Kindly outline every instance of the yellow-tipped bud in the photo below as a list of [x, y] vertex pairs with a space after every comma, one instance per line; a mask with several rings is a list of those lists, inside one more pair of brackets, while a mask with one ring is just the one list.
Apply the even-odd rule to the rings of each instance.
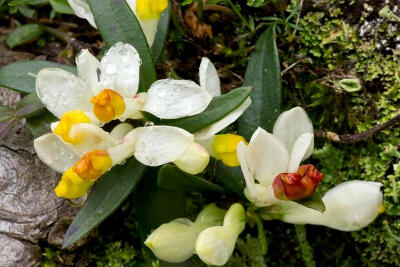
[[104, 122], [108, 122], [117, 118], [125, 112], [126, 106], [123, 98], [120, 94], [113, 90], [109, 89], [105, 89], [97, 95], [91, 98], [91, 102], [93, 103], [93, 111], [95, 115], [100, 121]]
[[225, 165], [232, 167], [239, 166], [240, 164], [237, 155], [236, 149], [238, 144], [243, 141], [247, 144], [244, 137], [238, 135], [230, 134], [224, 134], [220, 135], [216, 135], [212, 144], [212, 148], [215, 158], [222, 161]]
[[54, 130], [54, 134], [61, 136], [64, 141], [75, 145], [82, 141], [80, 137], [76, 135], [73, 139], [70, 135], [70, 131], [72, 127], [74, 124], [83, 123], [90, 123], [91, 121], [89, 117], [81, 110], [73, 110], [75, 111], [70, 111], [65, 113], [61, 118], [60, 122], [59, 122]]
[[95, 180], [107, 171], [112, 167], [112, 161], [110, 157], [108, 152], [104, 150], [95, 150], [86, 154], [76, 163], [72, 169], [80, 178], [86, 181], [93, 181]]
[[84, 180], [80, 178], [78, 174], [73, 171], [73, 168], [69, 168], [63, 175], [60, 181], [54, 190], [57, 197], [61, 197], [69, 199], [73, 199], [81, 197], [87, 194], [87, 192], [90, 187], [90, 186], [94, 183], [89, 181], [89, 182]]
[[158, 18], [160, 17], [162, 12], [166, 9], [168, 5], [168, 1], [166, 0], [137, 0], [136, 3], [136, 13], [139, 17], [139, 18], [143, 20], [147, 19]]

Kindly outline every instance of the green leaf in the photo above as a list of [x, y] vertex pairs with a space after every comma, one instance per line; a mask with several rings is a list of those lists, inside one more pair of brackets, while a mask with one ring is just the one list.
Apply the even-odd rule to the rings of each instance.
[[248, 140], [256, 129], [259, 127], [271, 132], [274, 122], [280, 113], [282, 97], [281, 88], [281, 75], [280, 66], [277, 48], [275, 40], [275, 29], [271, 25], [260, 37], [256, 43], [255, 50], [250, 57], [246, 71], [244, 81], [244, 85], [254, 87], [251, 95], [252, 103], [243, 115], [238, 119], [238, 132]]
[[33, 116], [26, 119], [27, 125], [30, 130], [35, 138], [44, 134], [50, 132], [50, 124], [53, 122], [58, 121], [58, 118], [53, 115], [49, 112], [49, 111], [45, 110], [38, 114]]
[[34, 9], [30, 8], [29, 7], [25, 5], [22, 5], [18, 7], [18, 11], [24, 16], [32, 19], [37, 13]]
[[50, 0], [50, 3], [53, 9], [57, 12], [63, 14], [74, 14], [74, 12], [68, 3], [67, 0]]
[[31, 117], [38, 114], [39, 113], [44, 110], [44, 107], [41, 101], [36, 94], [29, 94], [29, 95], [25, 97], [20, 101], [19, 102], [16, 107], [16, 116], [20, 118], [24, 118]]
[[0, 68], [0, 86], [8, 88], [12, 90], [24, 93], [35, 93], [36, 90], [35, 87], [36, 74], [43, 68], [60, 68], [70, 72], [76, 75], [76, 68], [74, 67], [47, 61], [26, 61], [22, 62], [18, 62], [8, 65], [4, 67]]
[[214, 192], [223, 193], [224, 191], [222, 188], [200, 177], [186, 173], [182, 171], [177, 167], [170, 164], [168, 164], [161, 167], [158, 174], [158, 178], [157, 182], [160, 187], [165, 189], [172, 190], [194, 192]]
[[221, 96], [214, 97], [209, 105], [206, 110], [199, 114], [192, 116], [176, 119], [168, 120], [164, 119], [160, 119], [156, 117], [149, 113], [143, 112], [146, 118], [152, 121], [156, 124], [175, 126], [186, 130], [192, 133], [196, 132], [220, 120], [242, 104], [247, 98], [251, 92], [251, 87], [241, 87]]
[[10, 6], [16, 6], [24, 4], [26, 4], [32, 1], [33, 0], [13, 0], [9, 2], [8, 5], [8, 6], [12, 7]]
[[297, 203], [304, 206], [318, 211], [322, 213], [326, 210], [326, 209], [325, 205], [320, 196], [319, 193], [315, 193], [309, 197], [305, 199], [294, 201]]
[[3, 122], [11, 119], [15, 117], [15, 113], [14, 109], [11, 108], [6, 106], [0, 105], [0, 122]]
[[181, 192], [166, 190], [157, 186], [157, 176], [159, 168], [149, 168], [137, 189], [134, 195], [138, 226], [140, 235], [143, 241], [146, 239], [149, 233], [163, 223], [165, 223], [177, 218], [185, 217], [185, 198], [183, 192]]
[[96, 183], [92, 192], [68, 229], [64, 237], [63, 247], [67, 247], [73, 244], [83, 237], [104, 220], [117, 208], [136, 187], [144, 174], [146, 167], [131, 157], [125, 164], [116, 166], [114, 167], [100, 178]]
[[240, 168], [241, 167], [229, 167], [222, 163], [222, 161], [215, 160], [214, 163], [209, 165], [213, 174], [215, 174], [216, 179], [221, 183], [224, 188], [231, 192], [235, 193], [243, 198], [244, 194], [243, 194], [245, 187], [245, 182], [244, 177]]
[[348, 78], [344, 79], [341, 79], [339, 82], [340, 87], [347, 92], [355, 92], [361, 90], [362, 88], [360, 81], [358, 78]]
[[13, 31], [8, 37], [6, 41], [6, 44], [11, 48], [12, 48], [19, 45], [28, 43], [34, 41], [40, 37], [44, 31], [44, 27], [42, 25], [38, 24], [26, 24], [22, 26]]
[[119, 42], [128, 43], [134, 46], [139, 53], [142, 63], [140, 70], [140, 79], [139, 92], [146, 92], [150, 86], [156, 79], [155, 67], [151, 50], [144, 35], [139, 22], [134, 14], [126, 2], [127, 1], [115, 0], [88, 0], [91, 9], [97, 26], [106, 45], [109, 49], [113, 45]]
[[152, 52], [155, 63], [157, 61], [161, 55], [164, 48], [168, 33], [170, 17], [171, 15], [171, 0], [169, 0], [167, 9], [163, 12], [160, 18], [157, 31], [154, 42], [152, 46]]

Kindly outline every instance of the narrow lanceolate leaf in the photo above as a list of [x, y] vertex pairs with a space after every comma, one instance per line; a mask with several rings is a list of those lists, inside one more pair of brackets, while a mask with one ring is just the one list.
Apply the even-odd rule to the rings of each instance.
[[326, 209], [325, 205], [320, 196], [319, 193], [315, 193], [309, 197], [308, 198], [296, 201], [295, 202], [306, 207], [316, 210], [322, 213], [326, 210]]
[[12, 90], [24, 93], [36, 93], [35, 84], [36, 76], [39, 71], [44, 68], [61, 68], [72, 73], [76, 74], [76, 68], [74, 67], [47, 61], [26, 61], [22, 62], [18, 62], [8, 65], [4, 67], [0, 68], [0, 86], [8, 88]]
[[34, 116], [44, 110], [44, 106], [36, 94], [29, 94], [29, 95], [25, 97], [20, 101], [19, 102], [16, 107], [16, 116], [20, 118], [25, 118]]
[[260, 37], [256, 43], [255, 50], [250, 57], [246, 71], [244, 81], [244, 85], [254, 87], [251, 94], [252, 104], [238, 120], [238, 128], [239, 134], [243, 136], [248, 140], [256, 129], [259, 127], [271, 132], [274, 122], [280, 113], [282, 96], [281, 89], [281, 74], [278, 53], [275, 38], [275, 29], [271, 25]]
[[9, 120], [14, 117], [15, 117], [15, 113], [14, 109], [11, 108], [6, 106], [0, 105], [0, 122], [3, 122]]
[[155, 66], [151, 50], [148, 45], [146, 38], [136, 17], [126, 2], [121, 0], [88, 0], [91, 9], [97, 26], [107, 47], [110, 47], [119, 42], [128, 43], [135, 47], [139, 53], [142, 63], [140, 70], [140, 80], [139, 91], [146, 91], [156, 79]]
[[231, 167], [227, 166], [220, 161], [215, 160], [213, 163], [209, 165], [210, 170], [214, 176], [215, 175], [216, 179], [223, 187], [226, 191], [234, 193], [242, 197], [244, 196], [245, 182], [244, 177], [240, 168], [241, 167]]
[[165, 189], [181, 191], [194, 192], [201, 192], [199, 193], [208, 192], [214, 192], [223, 193], [224, 191], [221, 187], [206, 180], [198, 176], [193, 175], [186, 173], [182, 171], [177, 167], [171, 164], [167, 164], [160, 168], [157, 182], [160, 187]]
[[171, 13], [171, 0], [169, 0], [167, 9], [163, 12], [160, 18], [157, 31], [154, 42], [152, 46], [152, 50], [154, 61], [157, 62], [163, 51], [167, 37], [168, 34], [169, 24]]
[[13, 31], [8, 37], [6, 41], [6, 44], [11, 48], [12, 48], [19, 45], [29, 43], [36, 40], [42, 35], [44, 31], [44, 27], [42, 25], [38, 24], [26, 24], [22, 26]]
[[85, 204], [79, 212], [65, 234], [64, 239], [63, 246], [66, 247], [70, 246], [83, 237], [110, 215], [119, 206], [138, 184], [144, 174], [146, 167], [133, 158], [131, 158], [123, 165], [116, 166], [100, 178], [96, 184], [92, 192], [89, 196]]
[[212, 100], [206, 110], [199, 114], [192, 116], [176, 119], [166, 120], [160, 119], [156, 117], [149, 113], [144, 113], [145, 117], [150, 120], [157, 124], [175, 126], [186, 130], [192, 133], [196, 132], [220, 120], [239, 106], [247, 99], [251, 92], [251, 87], [242, 87], [234, 90], [224, 95], [215, 97]]

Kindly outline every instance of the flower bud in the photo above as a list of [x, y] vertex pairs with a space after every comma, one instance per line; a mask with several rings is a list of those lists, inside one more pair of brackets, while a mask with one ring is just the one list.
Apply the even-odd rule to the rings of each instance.
[[151, 234], [144, 242], [146, 246], [150, 248], [156, 257], [165, 261], [173, 263], [177, 263], [185, 261], [191, 257], [194, 252], [194, 248], [198, 232], [194, 224], [189, 219], [179, 218], [165, 224], [163, 224], [154, 231]]
[[194, 253], [196, 240], [200, 232], [209, 227], [222, 224], [226, 211], [218, 208], [213, 202], [213, 204], [207, 205], [198, 215], [194, 222], [184, 218], [179, 218], [165, 224], [163, 224], [150, 234], [144, 243], [160, 259], [168, 262], [175, 263], [183, 262], [190, 258]]
[[175, 160], [174, 163], [177, 167], [186, 172], [194, 175], [199, 173], [203, 171], [207, 166], [209, 162], [210, 156], [206, 149], [202, 146], [199, 144], [195, 143], [191, 144], [188, 148], [179, 159]]
[[245, 212], [243, 207], [238, 203], [231, 205], [224, 218], [224, 222], [223, 226], [216, 226], [210, 227], [201, 232], [197, 239], [195, 250], [200, 259], [207, 264], [220, 266], [224, 265], [232, 254], [239, 234], [244, 230], [245, 224]]
[[231, 134], [222, 134], [220, 135], [216, 135], [213, 141], [212, 146], [213, 153], [215, 158], [222, 161], [225, 165], [232, 167], [239, 166], [239, 161], [237, 155], [236, 149], [238, 144], [243, 141], [247, 144], [246, 140], [242, 136]]
[[313, 165], [309, 164], [307, 165], [303, 165], [298, 168], [297, 172], [293, 173], [282, 173], [277, 176], [274, 180], [272, 185], [274, 190], [274, 194], [277, 199], [284, 200], [298, 200], [309, 197], [315, 192], [319, 182], [323, 179], [323, 174], [316, 169]]

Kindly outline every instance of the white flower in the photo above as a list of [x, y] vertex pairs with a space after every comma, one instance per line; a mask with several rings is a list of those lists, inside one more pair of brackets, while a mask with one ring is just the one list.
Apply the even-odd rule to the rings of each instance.
[[[150, 47], [152, 46], [157, 30], [159, 19], [162, 13], [166, 8], [168, 4], [168, 0], [126, 0], [126, 2], [129, 6], [136, 16], [140, 24], [148, 42]], [[93, 27], [97, 28], [95, 21], [87, 0], [67, 0], [76, 15], [81, 18], [86, 19]]]
[[[195, 133], [194, 133], [196, 141], [197, 141], [207, 148], [207, 149], [211, 154], [212, 152], [211, 144], [213, 143], [216, 134], [235, 121], [243, 114], [250, 105], [252, 100], [248, 97], [242, 104], [222, 119]], [[211, 61], [207, 58], [203, 56], [200, 66], [199, 70], [199, 74], [200, 86], [210, 94], [214, 97], [221, 95], [221, 88], [219, 76], [217, 71], [215, 67]]]
[[[42, 136], [34, 140], [34, 147], [38, 156], [43, 162], [56, 171], [64, 173], [62, 178], [55, 190], [57, 196], [68, 198], [77, 198], [86, 194], [89, 188], [95, 180], [115, 165], [120, 164], [133, 155], [140, 163], [149, 166], [159, 166], [173, 161], [179, 168], [188, 173], [195, 174], [202, 172], [208, 164], [209, 160], [209, 155], [205, 148], [195, 143], [193, 135], [180, 128], [168, 126], [157, 126], [141, 127], [133, 129], [129, 124], [122, 124], [118, 126], [109, 134], [105, 132], [97, 137], [87, 138], [77, 146], [62, 142], [60, 138], [51, 133]], [[97, 127], [93, 125], [80, 123], [73, 126], [76, 127], [88, 126]], [[110, 139], [114, 142], [101, 146], [95, 144], [104, 144]], [[80, 150], [83, 147], [89, 151], [84, 153]]]
[[[179, 118], [197, 114], [203, 111], [208, 105], [212, 98], [207, 91], [191, 81], [181, 80], [160, 80], [154, 83], [147, 93], [137, 93], [139, 82], [139, 72], [141, 61], [136, 49], [129, 44], [117, 43], [105, 55], [100, 62], [87, 50], [83, 50], [76, 58], [78, 77], [62, 69], [52, 68], [43, 69], [38, 74], [36, 80], [36, 88], [37, 94], [47, 109], [62, 121], [52, 124], [52, 130], [64, 142], [77, 145], [78, 141], [83, 142], [83, 140], [75, 140], [71, 132], [75, 124], [82, 123], [100, 125], [115, 119], [123, 121], [128, 118], [133, 119], [143, 118], [141, 111], [145, 110], [153, 113], [163, 119]], [[97, 127], [86, 125], [86, 132], [91, 131], [94, 136], [105, 135], [104, 131]]]
[[[258, 206], [268, 206], [280, 202], [275, 197], [272, 185], [274, 178], [281, 173], [294, 173], [298, 168], [301, 161], [307, 158], [312, 154], [314, 142], [313, 127], [309, 118], [302, 108], [297, 107], [281, 114], [274, 125], [273, 134], [267, 132], [261, 128], [256, 129], [247, 147], [242, 141], [237, 147], [237, 154], [246, 182], [246, 188], [245, 192], [248, 199]], [[256, 184], [255, 180], [259, 181]]]
[[[120, 164], [133, 155], [140, 162], [148, 166], [159, 166], [171, 162], [178, 162], [177, 166], [189, 173], [196, 174], [204, 170], [208, 163], [209, 159], [209, 155], [205, 149], [199, 145], [195, 143], [193, 135], [182, 129], [170, 126], [157, 126], [139, 127], [134, 129], [128, 124], [123, 123], [119, 125], [109, 134], [103, 131], [104, 134], [96, 137], [98, 144], [105, 144], [95, 146], [90, 138], [81, 144], [89, 148], [84, 152], [80, 151], [76, 145], [70, 145], [63, 142], [53, 134], [47, 134], [37, 138], [33, 141], [36, 152], [40, 159], [50, 167], [55, 170], [62, 173], [70, 168], [86, 153], [95, 150], [104, 150], [108, 152], [112, 162], [112, 166]], [[76, 124], [75, 127], [85, 127], [90, 124]]]
[[241, 204], [235, 202], [229, 209], [224, 218], [223, 226], [213, 226], [206, 229], [200, 233], [196, 241], [195, 252], [205, 264], [221, 266], [224, 265], [232, 254], [235, 247], [236, 241], [239, 235], [245, 229], [245, 211]]
[[[357, 181], [358, 180], [345, 182], [336, 186], [327, 192], [322, 199], [326, 207], [325, 213], [321, 213], [315, 210], [303, 206], [291, 201], [283, 201], [277, 206], [276, 212], [281, 220], [289, 223], [298, 224], [311, 224], [322, 225], [342, 231], [357, 231], [371, 223], [382, 210], [383, 195], [379, 188], [383, 185], [377, 182]], [[263, 217], [269, 218], [268, 212]]]

